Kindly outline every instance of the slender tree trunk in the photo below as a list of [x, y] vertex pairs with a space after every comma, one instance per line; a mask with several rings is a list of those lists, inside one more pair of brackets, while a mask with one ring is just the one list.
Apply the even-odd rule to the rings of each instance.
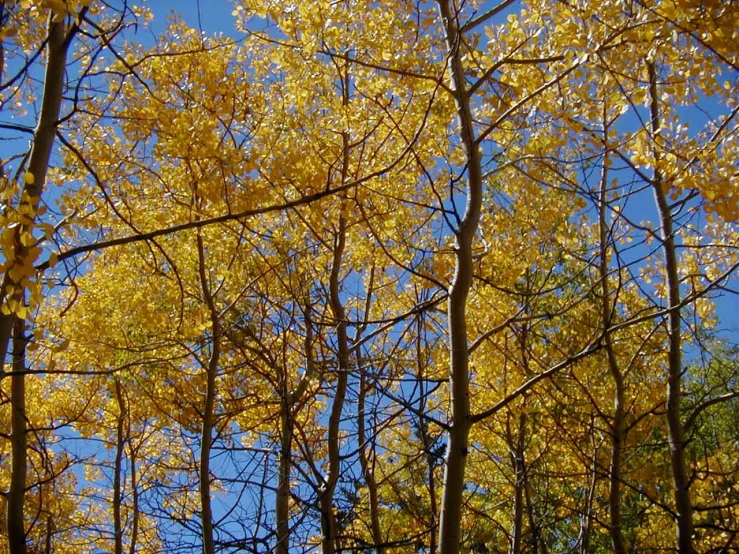
[[508, 437], [511, 447], [511, 452], [512, 464], [515, 472], [514, 495], [513, 526], [511, 534], [512, 536], [510, 554], [520, 554], [523, 531], [524, 499], [524, 490], [526, 486], [526, 470], [524, 456], [524, 447], [525, 435], [526, 415], [522, 414], [519, 421], [518, 431], [515, 439], [511, 435], [510, 425], [508, 425]]
[[438, 0], [441, 18], [445, 27], [449, 63], [459, 122], [459, 131], [465, 152], [467, 167], [467, 195], [465, 212], [456, 232], [455, 259], [455, 273], [449, 293], [448, 306], [448, 329], [450, 341], [450, 421], [439, 530], [439, 546], [442, 554], [458, 554], [462, 540], [460, 525], [463, 506], [463, 497], [470, 425], [469, 358], [466, 315], [467, 301], [473, 278], [473, 241], [479, 225], [482, 197], [482, 181], [481, 156], [475, 136], [474, 123], [468, 96], [460, 46], [462, 42], [457, 16], [450, 0]]
[[[35, 215], [38, 210], [43, 193], [60, 114], [69, 41], [66, 35], [66, 25], [64, 20], [55, 22], [50, 19], [47, 44], [47, 62], [44, 81], [44, 89], [41, 110], [35, 133], [27, 170], [33, 177], [33, 182], [23, 184], [22, 202], [27, 203]], [[0, 313], [0, 375], [2, 375], [13, 325], [13, 315]], [[17, 226], [14, 238], [15, 248], [15, 264], [28, 257], [28, 247], [22, 245], [20, 237], [31, 230], [29, 223]], [[0, 305], [5, 304], [8, 296], [8, 290], [14, 290], [17, 285], [6, 271], [0, 289]], [[17, 291], [12, 293], [17, 301]]]
[[[427, 422], [419, 418], [420, 437], [424, 448], [427, 470], [428, 488], [430, 507], [430, 520], [429, 524], [430, 532], [428, 554], [437, 554], [437, 513], [438, 509], [437, 502], [436, 485], [434, 471], [436, 463], [436, 455], [432, 448], [434, 443], [429, 435]], [[416, 343], [417, 378], [422, 392], [420, 400], [419, 413], [425, 413], [426, 409], [426, 396], [423, 386], [425, 378], [426, 358], [423, 353], [421, 339], [423, 328], [422, 317], [418, 318], [418, 335]]]
[[12, 456], [10, 486], [7, 498], [8, 511], [7, 516], [7, 529], [10, 554], [27, 554], [24, 510], [25, 491], [27, 474], [27, 422], [25, 398], [25, 376], [26, 368], [25, 359], [26, 351], [25, 322], [22, 318], [13, 317], [15, 323], [13, 329], [13, 355], [11, 383], [11, 451]]
[[686, 467], [684, 430], [681, 418], [682, 343], [681, 339], [680, 284], [677, 259], [674, 223], [665, 191], [666, 184], [659, 168], [659, 163], [661, 156], [658, 145], [661, 122], [657, 77], [654, 63], [650, 62], [648, 66], [650, 85], [651, 117], [651, 128], [655, 169], [652, 184], [653, 190], [662, 228], [662, 247], [665, 259], [665, 279], [668, 292], [669, 312], [667, 318], [669, 346], [668, 353], [668, 362], [667, 407], [666, 413], [671, 464], [677, 519], [677, 544], [679, 554], [693, 554], [693, 511], [689, 490], [690, 484]]
[[[377, 482], [375, 476], [376, 450], [375, 452], [374, 430], [372, 441], [368, 440], [367, 433], [367, 412], [366, 407], [367, 397], [371, 384], [368, 379], [361, 350], [358, 347], [355, 351], [356, 365], [359, 372], [359, 386], [357, 402], [357, 431], [359, 446], [359, 459], [363, 477], [368, 492], [369, 500], [370, 531], [376, 554], [384, 554], [385, 550], [380, 521], [379, 498]], [[364, 322], [369, 321], [374, 284], [375, 268], [373, 264], [370, 273], [369, 282], [367, 288], [364, 315]], [[355, 337], [355, 343], [359, 343], [367, 325], [358, 325]]]
[[280, 455], [278, 481], [278, 485], [276, 493], [275, 515], [277, 539], [274, 554], [289, 554], [290, 540], [289, 513], [290, 485], [292, 460], [293, 422], [292, 406], [293, 402], [285, 369], [281, 367], [281, 377], [282, 399], [280, 425]]
[[275, 554], [288, 554], [290, 547], [289, 504], [291, 488], [290, 484], [292, 461], [292, 444], [294, 436], [294, 406], [301, 400], [307, 389], [308, 382], [316, 373], [312, 350], [313, 346], [313, 329], [310, 314], [310, 302], [306, 300], [304, 311], [306, 330], [304, 342], [305, 370], [303, 377], [294, 391], [289, 391], [289, 385], [285, 371], [281, 378], [283, 382], [282, 386], [286, 401], [281, 414], [281, 447], [278, 488], [276, 492], [275, 507], [275, 517], [277, 538], [275, 548]]
[[123, 530], [121, 513], [122, 499], [122, 467], [125, 448], [124, 425], [127, 412], [120, 382], [117, 378], [115, 381], [115, 394], [119, 412], [117, 419], [116, 436], [116, 450], [114, 466], [113, 499], [112, 505], [113, 512], [114, 534], [114, 550], [115, 554], [123, 554]]
[[136, 451], [130, 443], [130, 417], [129, 419], [129, 427], [128, 431], [129, 443], [130, 477], [131, 484], [132, 504], [132, 517], [129, 550], [129, 554], [136, 554], [140, 516], [139, 509], [139, 495], [137, 477], [137, 468]]
[[[340, 296], [341, 282], [340, 276], [346, 244], [346, 221], [344, 213], [346, 198], [342, 195], [337, 234], [334, 245], [332, 264], [329, 282], [329, 303], [336, 326], [338, 372], [336, 382], [336, 388], [328, 423], [328, 473], [322, 487], [319, 497], [322, 519], [323, 542], [323, 554], [333, 554], [337, 547], [338, 527], [333, 508], [335, 491], [340, 475], [341, 467], [340, 444], [340, 424], [347, 391], [351, 352], [349, 342], [345, 310]], [[342, 184], [347, 183], [349, 171], [350, 142], [348, 134], [345, 130], [342, 134], [342, 160], [340, 172], [340, 180]], [[349, 93], [350, 81], [347, 64], [343, 69], [344, 73], [340, 75], [342, 87], [342, 106], [349, 106]]]
[[[10, 339], [13, 334], [13, 374], [11, 378], [11, 448], [12, 456], [10, 489], [7, 496], [7, 525], [10, 554], [25, 554], [27, 550], [25, 535], [24, 508], [27, 465], [27, 450], [25, 398], [25, 323], [14, 315], [0, 313], [0, 376], [2, 378]], [[33, 175], [33, 180], [24, 184], [21, 202], [28, 203], [33, 213], [37, 212], [40, 204], [57, 129], [62, 100], [68, 43], [65, 33], [66, 25], [64, 21], [54, 22], [50, 18], [47, 45], [47, 57], [42, 104], [28, 165], [28, 172]], [[17, 290], [18, 283], [14, 283], [7, 271], [0, 287], [0, 305], [6, 304], [9, 289], [11, 297], [20, 304], [23, 300], [22, 291]], [[15, 256], [14, 263], [19, 263], [28, 256], [28, 247], [23, 246], [20, 236], [30, 231], [29, 224], [18, 225], [14, 236]]]
[[336, 326], [338, 349], [338, 366], [335, 395], [332, 404], [328, 428], [328, 471], [320, 495], [323, 541], [322, 539], [323, 554], [331, 554], [335, 553], [338, 529], [333, 508], [335, 490], [340, 474], [340, 423], [348, 385], [348, 380], [350, 353], [347, 325], [344, 307], [340, 297], [340, 273], [346, 240], [346, 224], [343, 211], [339, 218], [339, 227], [335, 242], [329, 285], [330, 304]]
[[379, 502], [378, 489], [374, 471], [374, 450], [370, 458], [366, 427], [366, 397], [369, 386], [366, 375], [362, 368], [361, 360], [357, 360], [360, 371], [360, 380], [357, 404], [358, 414], [358, 433], [360, 465], [369, 496], [370, 530], [376, 554], [382, 554], [386, 551], [382, 545], [384, 541], [381, 530], [379, 514]]
[[542, 540], [540, 526], [536, 519], [536, 515], [534, 510], [529, 483], [527, 482], [524, 488], [525, 497], [527, 509], [527, 515], [529, 522], [530, 532], [531, 536], [529, 540], [530, 548], [530, 552], [533, 554], [537, 554], [542, 543]]
[[54, 550], [53, 551], [54, 520], [51, 514], [48, 514], [46, 518], [45, 550], [45, 554], [53, 554]]
[[[594, 517], [593, 503], [595, 498], [598, 473], [598, 446], [594, 444], [593, 459], [593, 463], [591, 469], [592, 475], [585, 506], [580, 538], [580, 554], [590, 554], [590, 540], [592, 533], [592, 524]], [[591, 416], [591, 429], [594, 429]]]
[[215, 554], [215, 549], [211, 500], [210, 460], [215, 422], [215, 416], [216, 380], [220, 358], [220, 319], [216, 305], [210, 289], [210, 285], [206, 273], [206, 266], [205, 253], [201, 231], [198, 229], [197, 242], [199, 261], [199, 275], [204, 299], [210, 313], [212, 337], [211, 351], [206, 368], [206, 393], [202, 424], [199, 470], [200, 497], [202, 528], [203, 554]]
[[[600, 256], [599, 264], [601, 291], [601, 314], [607, 363], [615, 386], [613, 419], [610, 425], [612, 446], [609, 474], [609, 495], [608, 500], [610, 520], [609, 530], [614, 554], [625, 554], [626, 548], [622, 530], [623, 524], [621, 512], [621, 497], [620, 490], [622, 478], [622, 460], [625, 437], [625, 387], [623, 375], [619, 366], [610, 331], [613, 312], [608, 275], [608, 267], [609, 235], [607, 221], [608, 152], [606, 151], [600, 183], [599, 218]], [[604, 141], [607, 136], [607, 127], [604, 132]]]

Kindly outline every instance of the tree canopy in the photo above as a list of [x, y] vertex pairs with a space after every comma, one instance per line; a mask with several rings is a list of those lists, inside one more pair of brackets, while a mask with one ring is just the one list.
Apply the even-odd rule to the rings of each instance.
[[724, 552], [739, 550], [739, 404], [737, 268], [739, 263], [739, 3], [721, 0], [500, 0], [233, 0], [216, 33], [204, 30], [207, 3], [183, 2], [184, 15], [160, 13], [156, 2], [84, 0], [6, 0], [0, 3], [0, 270], [0, 551], [12, 554], [61, 553], [373, 552], [378, 554]]

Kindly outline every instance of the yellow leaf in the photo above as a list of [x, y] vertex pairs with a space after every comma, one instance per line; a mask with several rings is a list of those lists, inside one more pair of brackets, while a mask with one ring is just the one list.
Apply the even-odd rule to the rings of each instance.
[[36, 240], [35, 239], [31, 233], [26, 231], [21, 234], [20, 239], [21, 244], [26, 247], [35, 244]]
[[35, 182], [35, 176], [30, 172], [25, 172], [22, 177], [25, 184], [28, 185], [33, 185]]

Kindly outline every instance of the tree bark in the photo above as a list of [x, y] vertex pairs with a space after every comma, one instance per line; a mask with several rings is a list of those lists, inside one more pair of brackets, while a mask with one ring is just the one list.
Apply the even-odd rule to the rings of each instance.
[[459, 125], [459, 131], [465, 153], [467, 165], [467, 194], [465, 212], [459, 226], [455, 231], [455, 272], [449, 293], [448, 306], [448, 328], [450, 343], [450, 421], [441, 507], [439, 533], [439, 545], [441, 554], [458, 554], [462, 540], [460, 525], [463, 506], [463, 495], [470, 426], [469, 371], [469, 362], [466, 309], [473, 276], [473, 241], [479, 225], [482, 199], [482, 181], [481, 156], [475, 135], [473, 118], [469, 101], [460, 46], [462, 42], [457, 15], [450, 0], [437, 0], [445, 29], [449, 63]]
[[[599, 229], [600, 251], [599, 267], [601, 291], [601, 314], [604, 342], [608, 366], [614, 383], [614, 414], [610, 425], [611, 437], [611, 456], [609, 472], [609, 491], [608, 502], [610, 519], [609, 532], [614, 554], [625, 554], [626, 548], [622, 530], [623, 524], [621, 509], [621, 501], [622, 461], [625, 437], [625, 387], [623, 375], [619, 366], [610, 330], [613, 312], [610, 287], [608, 279], [609, 237], [607, 217], [608, 153], [606, 149], [600, 183], [599, 200]], [[607, 127], [604, 131], [604, 141], [607, 136]]]
[[526, 470], [524, 454], [526, 415], [522, 414], [520, 417], [517, 436], [513, 437], [509, 421], [507, 424], [507, 436], [511, 450], [511, 460], [515, 474], [513, 522], [510, 554], [519, 554], [521, 549], [523, 530], [524, 500], [524, 493], [526, 485]]
[[280, 418], [280, 454], [278, 480], [278, 486], [276, 491], [275, 510], [276, 532], [277, 536], [274, 554], [289, 554], [290, 540], [289, 515], [290, 483], [291, 476], [293, 429], [293, 420], [292, 407], [293, 401], [287, 377], [285, 368], [281, 368], [281, 373], [280, 377], [282, 393], [282, 400]]
[[199, 466], [199, 481], [203, 550], [203, 554], [215, 554], [215, 547], [213, 529], [213, 520], [211, 504], [210, 459], [215, 423], [215, 416], [216, 380], [220, 358], [220, 319], [215, 302], [211, 292], [206, 272], [205, 251], [201, 231], [198, 230], [197, 243], [199, 262], [199, 274], [203, 296], [209, 312], [211, 323], [211, 352], [205, 369], [206, 373], [206, 391], [201, 434], [201, 444]]
[[26, 368], [25, 357], [26, 353], [25, 320], [14, 316], [10, 316], [14, 320], [13, 335], [13, 372], [11, 378], [11, 451], [12, 456], [10, 484], [7, 500], [7, 529], [10, 554], [26, 554], [27, 550], [24, 511], [25, 492], [27, 473], [27, 422], [25, 396], [25, 378]]
[[137, 550], [137, 546], [139, 526], [140, 517], [139, 508], [139, 497], [137, 471], [137, 462], [136, 457], [137, 453], [130, 441], [130, 417], [129, 420], [129, 428], [128, 432], [129, 440], [130, 479], [131, 484], [132, 504], [132, 517], [129, 547], [129, 554], [135, 554]]
[[594, 444], [593, 455], [593, 460], [591, 470], [592, 474], [584, 509], [583, 512], [583, 522], [581, 528], [581, 532], [579, 540], [580, 544], [579, 554], [590, 554], [590, 540], [592, 533], [592, 526], [595, 515], [593, 504], [595, 499], [598, 474], [598, 446]]
[[357, 404], [358, 413], [357, 418], [360, 464], [369, 498], [370, 530], [376, 554], [382, 554], [386, 551], [382, 545], [384, 541], [382, 535], [379, 514], [379, 500], [378, 489], [374, 471], [375, 452], [373, 450], [370, 458], [366, 428], [366, 397], [369, 386], [366, 375], [363, 369], [359, 353], [357, 350], [358, 366], [360, 370], [360, 379]]
[[283, 369], [281, 377], [281, 385], [283, 400], [280, 429], [280, 463], [275, 503], [275, 516], [277, 537], [275, 547], [275, 554], [289, 554], [291, 529], [289, 523], [289, 504], [291, 488], [292, 448], [295, 427], [295, 407], [300, 401], [307, 390], [308, 382], [316, 373], [312, 350], [313, 346], [313, 329], [310, 312], [310, 303], [306, 298], [304, 312], [306, 329], [304, 342], [305, 372], [295, 390], [291, 392], [287, 372]]
[[[49, 163], [56, 135], [62, 100], [66, 66], [66, 59], [69, 42], [66, 32], [66, 25], [64, 20], [56, 22], [50, 19], [47, 43], [47, 62], [45, 74], [42, 104], [37, 126], [34, 132], [34, 138], [27, 169], [33, 176], [33, 182], [24, 184], [21, 196], [21, 202], [28, 203], [34, 215], [38, 210], [44, 190]], [[0, 313], [0, 377], [3, 373], [13, 326], [13, 315]], [[32, 225], [24, 224], [17, 227], [14, 235], [15, 257], [14, 263], [19, 263], [28, 256], [28, 247], [22, 245], [20, 237], [32, 229]], [[9, 295], [8, 290], [13, 290], [18, 286], [6, 271], [0, 289], [0, 306], [5, 305]], [[11, 293], [18, 301], [18, 290]]]
[[[25, 403], [25, 322], [15, 315], [0, 313], [0, 379], [4, 374], [4, 368], [10, 339], [13, 335], [13, 374], [11, 378], [11, 448], [12, 456], [10, 489], [7, 496], [7, 524], [10, 554], [25, 554], [27, 550], [25, 534], [24, 509], [27, 468], [27, 421]], [[24, 184], [20, 202], [29, 204], [33, 214], [37, 212], [44, 189], [50, 159], [56, 134], [61, 106], [66, 66], [66, 57], [69, 43], [64, 20], [55, 22], [50, 18], [47, 43], [47, 61], [41, 110], [29, 159], [28, 172], [33, 175], [33, 182]], [[0, 306], [5, 305], [9, 295], [21, 305], [24, 295], [7, 271], [0, 287]], [[28, 247], [23, 245], [20, 238], [31, 230], [31, 225], [25, 224], [17, 226], [13, 240], [15, 245], [14, 260], [10, 263], [21, 263], [28, 255]]]
[[652, 186], [662, 228], [662, 248], [665, 259], [665, 281], [667, 286], [669, 312], [667, 318], [669, 347], [668, 348], [668, 378], [666, 396], [667, 407], [666, 414], [676, 513], [677, 546], [679, 554], [693, 554], [693, 509], [689, 492], [690, 483], [686, 466], [684, 430], [681, 418], [682, 343], [681, 336], [680, 285], [675, 238], [674, 223], [665, 191], [667, 184], [659, 168], [660, 155], [658, 143], [661, 127], [661, 118], [659, 106], [659, 95], [656, 70], [653, 62], [648, 62], [650, 89], [651, 113], [651, 129], [655, 170], [653, 175]]
[[[418, 423], [420, 436], [424, 450], [427, 468], [428, 490], [430, 506], [430, 520], [429, 525], [430, 533], [428, 554], [437, 554], [437, 497], [435, 475], [435, 469], [437, 461], [436, 454], [433, 450], [433, 438], [429, 435], [428, 422], [419, 417]], [[416, 343], [417, 378], [421, 392], [419, 403], [419, 413], [425, 413], [427, 404], [427, 396], [423, 386], [427, 364], [422, 347], [421, 337], [423, 332], [423, 320], [419, 316], [418, 323], [418, 335]]]
[[125, 446], [124, 427], [125, 418], [128, 416], [120, 382], [117, 378], [115, 381], [115, 395], [119, 413], [117, 418], [116, 435], [116, 451], [114, 465], [113, 498], [112, 505], [114, 529], [114, 550], [115, 554], [123, 554], [123, 530], [121, 513], [122, 497], [122, 469]]
[[347, 324], [344, 307], [340, 297], [340, 272], [346, 241], [346, 222], [343, 213], [339, 216], [339, 227], [335, 243], [329, 284], [330, 304], [336, 326], [338, 349], [338, 367], [335, 394], [331, 408], [328, 429], [328, 470], [320, 494], [320, 503], [322, 522], [322, 553], [333, 554], [336, 550], [336, 544], [338, 529], [333, 507], [335, 490], [340, 474], [340, 423], [347, 390], [350, 355], [349, 341], [347, 331]]

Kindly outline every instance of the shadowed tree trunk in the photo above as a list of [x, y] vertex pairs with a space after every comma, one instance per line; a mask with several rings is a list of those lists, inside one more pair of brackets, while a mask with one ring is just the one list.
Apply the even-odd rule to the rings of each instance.
[[11, 383], [11, 451], [12, 455], [10, 488], [7, 497], [8, 508], [7, 519], [8, 541], [11, 554], [25, 554], [27, 550], [25, 529], [24, 506], [27, 471], [27, 421], [25, 397], [25, 377], [26, 369], [25, 360], [26, 350], [25, 323], [23, 319], [11, 316], [15, 321], [13, 332], [13, 355]]
[[520, 554], [521, 548], [523, 529], [524, 501], [524, 493], [526, 485], [526, 468], [524, 458], [524, 454], [526, 415], [522, 414], [519, 419], [518, 426], [518, 431], [514, 438], [509, 419], [507, 422], [507, 437], [511, 450], [510, 455], [515, 475], [514, 490], [513, 523], [510, 554]]
[[[605, 151], [599, 191], [599, 234], [600, 246], [599, 267], [601, 290], [601, 315], [606, 356], [609, 369], [615, 388], [614, 397], [613, 416], [610, 426], [610, 430], [612, 446], [609, 473], [609, 489], [608, 502], [610, 518], [609, 532], [614, 554], [624, 554], [626, 550], [622, 529], [621, 501], [622, 461], [625, 437], [625, 387], [623, 374], [619, 366], [610, 330], [612, 324], [613, 306], [608, 278], [609, 240], [609, 230], [607, 220], [607, 197], [609, 157], [607, 143], [604, 142]], [[604, 140], [607, 141], [608, 131], [605, 112], [604, 115]]]
[[125, 446], [124, 428], [125, 420], [127, 416], [127, 410], [120, 381], [115, 378], [115, 395], [119, 413], [116, 422], [116, 449], [114, 465], [113, 500], [114, 546], [114, 550], [115, 554], [123, 554], [123, 530], [121, 513], [123, 484], [122, 483], [122, 469]]
[[358, 403], [358, 439], [360, 447], [359, 455], [363, 478], [367, 488], [369, 498], [370, 530], [376, 553], [383, 554], [385, 550], [382, 545], [384, 541], [382, 535], [379, 516], [379, 500], [377, 483], [375, 479], [374, 468], [374, 451], [370, 455], [369, 441], [366, 430], [366, 397], [369, 387], [366, 376], [363, 372], [360, 376]]
[[[313, 358], [313, 327], [310, 314], [310, 302], [305, 301], [304, 316], [306, 328], [304, 344], [305, 366], [305, 373], [295, 390], [291, 391], [286, 368], [280, 367], [280, 383], [282, 398], [280, 421], [280, 459], [278, 481], [275, 503], [275, 517], [277, 538], [275, 548], [275, 554], [289, 554], [290, 544], [289, 506], [291, 486], [292, 448], [295, 422], [295, 405], [299, 403], [306, 391], [308, 382], [315, 374], [315, 364]], [[282, 357], [285, 362], [287, 357]]]
[[206, 392], [202, 423], [199, 471], [199, 481], [202, 529], [203, 554], [215, 554], [215, 547], [213, 531], [213, 518], [211, 504], [210, 460], [215, 424], [216, 379], [220, 360], [220, 345], [221, 335], [219, 314], [210, 287], [206, 271], [205, 251], [201, 233], [198, 229], [197, 241], [199, 268], [199, 274], [203, 295], [210, 317], [212, 335], [211, 352], [205, 368], [206, 374]]
[[[338, 226], [334, 240], [332, 264], [329, 279], [329, 302], [335, 326], [337, 346], [337, 371], [335, 392], [328, 423], [328, 470], [319, 494], [321, 517], [323, 554], [333, 554], [337, 549], [338, 527], [334, 511], [334, 497], [341, 470], [340, 439], [340, 425], [347, 392], [351, 353], [347, 328], [347, 321], [344, 305], [341, 299], [341, 276], [344, 252], [346, 247], [347, 224], [344, 212], [346, 195], [342, 193]], [[339, 177], [342, 185], [349, 180], [349, 171], [350, 142], [348, 132], [342, 132], [342, 141], [341, 165]], [[349, 106], [350, 82], [347, 63], [339, 72], [343, 106]]]

